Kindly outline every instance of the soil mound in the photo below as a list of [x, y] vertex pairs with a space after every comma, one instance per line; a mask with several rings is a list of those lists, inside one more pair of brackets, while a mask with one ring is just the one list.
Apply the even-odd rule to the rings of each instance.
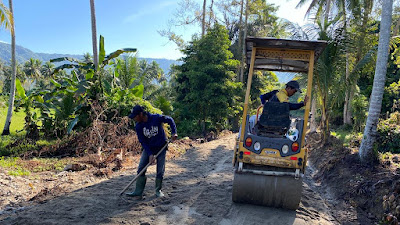
[[[369, 224], [375, 222], [389, 222], [389, 224], [398, 224], [398, 218], [400, 218], [400, 171], [390, 158], [383, 158], [379, 163], [373, 162], [369, 165], [362, 164], [359, 159], [358, 150], [343, 147], [343, 143], [335, 137], [330, 136], [327, 141], [323, 144], [321, 135], [318, 133], [308, 135], [309, 155], [309, 159], [312, 164], [317, 170], [315, 178], [325, 186], [329, 186], [331, 191], [335, 196], [338, 201], [346, 202], [345, 206], [354, 209], [358, 215], [357, 222], [363, 224]], [[340, 221], [348, 221], [344, 215], [336, 215]], [[343, 207], [343, 204], [336, 204], [339, 206]]]

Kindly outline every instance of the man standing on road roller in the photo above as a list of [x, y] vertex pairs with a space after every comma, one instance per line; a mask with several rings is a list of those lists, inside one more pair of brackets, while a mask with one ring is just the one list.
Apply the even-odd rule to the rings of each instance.
[[[155, 187], [155, 193], [157, 197], [161, 197], [165, 195], [161, 191], [163, 178], [165, 169], [165, 159], [167, 148], [163, 149], [166, 144], [168, 144], [162, 123], [166, 123], [170, 125], [172, 137], [172, 141], [177, 140], [176, 126], [174, 121], [171, 117], [158, 114], [152, 114], [145, 111], [139, 104], [133, 107], [129, 117], [136, 122], [135, 129], [139, 140], [144, 150], [143, 150], [138, 168], [137, 174], [139, 174], [148, 163], [154, 163], [157, 159], [157, 171]], [[135, 191], [127, 194], [128, 196], [135, 197], [141, 197], [143, 193], [147, 179], [144, 172], [137, 180]], [[162, 151], [156, 159], [154, 157], [161, 149]]]
[[264, 105], [266, 101], [275, 102], [289, 102], [289, 109], [291, 110], [295, 110], [299, 109], [304, 106], [305, 106], [308, 100], [308, 96], [305, 96], [304, 101], [305, 102], [297, 103], [290, 103], [289, 101], [289, 97], [293, 96], [297, 91], [301, 93], [300, 87], [298, 82], [294, 80], [290, 80], [286, 85], [286, 88], [279, 91], [277, 90], [272, 91], [260, 96], [261, 101], [263, 105]]

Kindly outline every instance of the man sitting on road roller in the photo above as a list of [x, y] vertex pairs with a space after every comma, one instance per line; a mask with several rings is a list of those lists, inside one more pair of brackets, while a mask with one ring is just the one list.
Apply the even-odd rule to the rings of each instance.
[[298, 82], [293, 80], [286, 83], [286, 88], [279, 91], [277, 90], [272, 91], [260, 96], [261, 101], [263, 105], [263, 112], [255, 128], [255, 131], [258, 135], [275, 137], [279, 137], [285, 134], [289, 128], [291, 122], [289, 112], [291, 110], [297, 110], [306, 105], [309, 96], [305, 96], [304, 102], [298, 103], [289, 103], [289, 97], [293, 96], [298, 90], [301, 94], [300, 86]]
[[[289, 97], [293, 96], [297, 91], [301, 93], [302, 93], [299, 83], [295, 80], [291, 80], [286, 84], [286, 88], [279, 91], [277, 90], [272, 91], [260, 96], [261, 102], [264, 106], [267, 101], [270, 102], [289, 102]], [[305, 106], [308, 100], [308, 96], [305, 96], [304, 102], [298, 103], [289, 103], [289, 109], [291, 110], [295, 110], [299, 109], [304, 106]]]

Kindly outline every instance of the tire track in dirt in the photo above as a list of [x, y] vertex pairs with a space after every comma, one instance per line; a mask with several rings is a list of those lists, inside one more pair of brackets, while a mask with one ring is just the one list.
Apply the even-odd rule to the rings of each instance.
[[1, 224], [149, 224], [217, 224], [223, 225], [232, 224], [335, 224], [323, 199], [316, 191], [316, 187], [312, 182], [311, 177], [305, 178], [303, 196], [300, 208], [296, 211], [291, 211], [280, 209], [242, 204], [236, 204], [231, 201], [233, 170], [231, 162], [236, 135], [230, 135], [220, 139], [206, 143], [196, 145], [194, 149], [189, 150], [184, 156], [167, 162], [163, 190], [167, 197], [154, 198], [154, 190], [155, 168], [151, 167], [147, 173], [148, 179], [143, 200], [136, 200], [125, 197], [118, 197], [119, 193], [129, 182], [133, 178], [134, 170], [126, 171], [111, 179], [95, 185], [75, 191], [42, 204], [34, 206], [0, 221]]

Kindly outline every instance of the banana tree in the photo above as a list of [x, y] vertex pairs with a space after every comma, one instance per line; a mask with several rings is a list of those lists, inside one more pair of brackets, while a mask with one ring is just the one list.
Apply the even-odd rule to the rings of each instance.
[[49, 61], [52, 62], [61, 62], [68, 61], [68, 62], [54, 69], [54, 74], [64, 69], [72, 69], [82, 71], [86, 74], [85, 78], [90, 86], [90, 98], [99, 100], [99, 95], [103, 94], [105, 90], [109, 92], [111, 88], [111, 84], [103, 79], [103, 75], [105, 71], [105, 67], [109, 64], [112, 59], [116, 58], [120, 55], [124, 53], [130, 53], [138, 51], [134, 48], [124, 48], [113, 52], [106, 56], [104, 46], [104, 37], [100, 35], [99, 48], [99, 61], [98, 70], [96, 70], [96, 66], [91, 62], [85, 61], [81, 61], [70, 57], [66, 57], [56, 58]]
[[16, 111], [22, 108], [25, 114], [25, 124], [24, 129], [26, 132], [26, 137], [32, 139], [39, 139], [39, 128], [38, 124], [39, 120], [39, 116], [36, 110], [31, 110], [37, 108], [38, 108], [38, 104], [44, 103], [43, 95], [35, 90], [33, 90], [26, 92], [21, 83], [19, 79], [16, 79], [16, 89], [17, 93], [16, 94], [17, 98], [15, 104]]

